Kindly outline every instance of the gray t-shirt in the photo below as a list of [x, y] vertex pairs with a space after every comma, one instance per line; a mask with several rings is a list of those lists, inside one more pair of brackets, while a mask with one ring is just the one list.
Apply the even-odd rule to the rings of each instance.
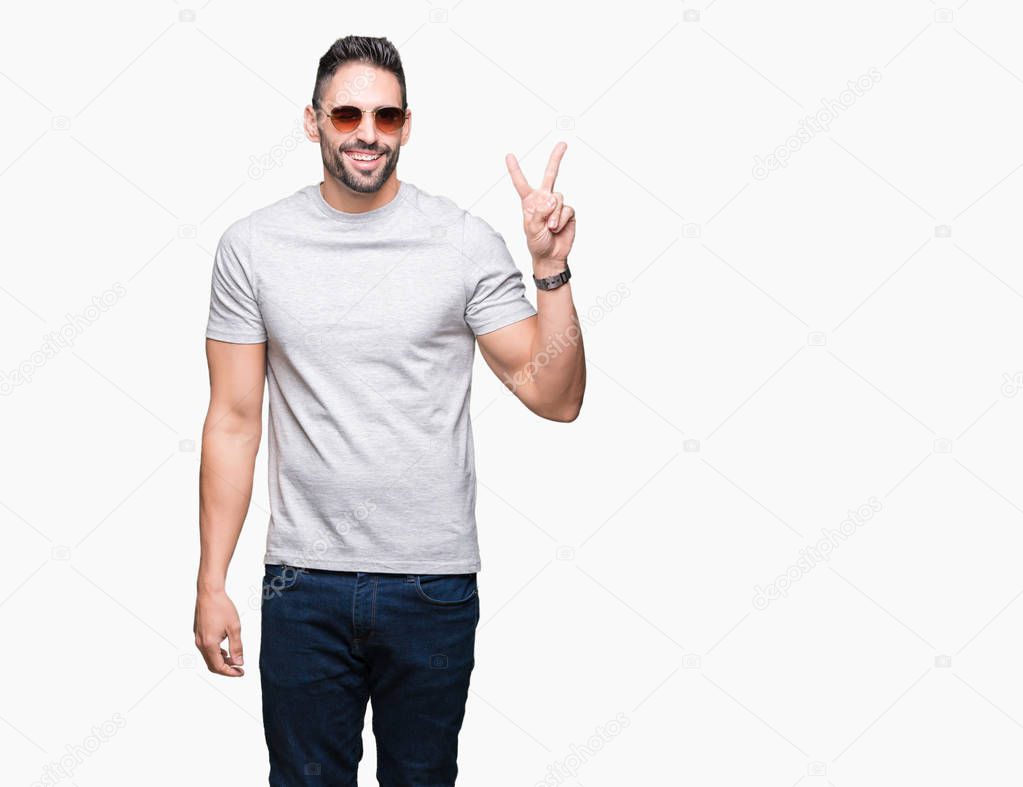
[[271, 508], [265, 562], [324, 569], [405, 573], [468, 573], [481, 569], [475, 517], [476, 473], [469, 403], [476, 336], [537, 314], [525, 293], [523, 279], [500, 233], [450, 200], [400, 180], [398, 195], [382, 207], [359, 214], [341, 212], [324, 201], [317, 182], [233, 222], [222, 234], [214, 259], [207, 338], [236, 343], [267, 343], [269, 490]]

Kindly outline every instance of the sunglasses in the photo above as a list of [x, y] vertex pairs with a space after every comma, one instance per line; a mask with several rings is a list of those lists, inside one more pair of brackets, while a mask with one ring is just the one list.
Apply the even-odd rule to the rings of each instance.
[[373, 115], [376, 128], [380, 133], [389, 134], [397, 132], [403, 127], [406, 119], [406, 112], [398, 106], [386, 106], [371, 110], [365, 110], [354, 106], [346, 105], [335, 107], [327, 114], [332, 124], [337, 131], [344, 133], [349, 133], [357, 129], [361, 123], [364, 114], [369, 113]]

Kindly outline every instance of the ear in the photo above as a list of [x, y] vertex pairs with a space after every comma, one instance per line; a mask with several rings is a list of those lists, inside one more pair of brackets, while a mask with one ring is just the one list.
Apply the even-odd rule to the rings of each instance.
[[408, 141], [411, 133], [412, 115], [412, 111], [410, 107], [407, 111], [407, 115], [405, 123], [402, 129], [400, 144], [403, 147]]
[[319, 128], [317, 124], [317, 115], [311, 103], [304, 108], [303, 125], [307, 138], [314, 142], [319, 142], [320, 138]]

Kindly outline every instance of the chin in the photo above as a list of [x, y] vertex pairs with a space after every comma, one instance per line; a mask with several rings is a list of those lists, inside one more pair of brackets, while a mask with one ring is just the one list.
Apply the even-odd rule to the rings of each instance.
[[362, 193], [376, 193], [382, 186], [384, 182], [376, 183], [377, 182], [368, 183], [364, 181], [360, 181], [357, 177], [347, 181], [347, 185], [353, 190]]

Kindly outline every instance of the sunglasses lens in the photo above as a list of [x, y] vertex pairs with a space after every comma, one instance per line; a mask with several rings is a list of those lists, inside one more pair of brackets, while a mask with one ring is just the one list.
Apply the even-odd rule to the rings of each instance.
[[338, 131], [349, 132], [355, 129], [361, 121], [362, 113], [357, 107], [349, 106], [335, 107], [330, 114], [331, 120], [334, 126]]
[[380, 131], [386, 133], [394, 133], [403, 126], [405, 113], [400, 107], [386, 107], [379, 110], [376, 115], [376, 119], [377, 125]]
[[[362, 122], [362, 110], [353, 106], [342, 106], [333, 108], [330, 114], [331, 121], [336, 129], [341, 132], [347, 133], [355, 130]], [[393, 133], [399, 130], [404, 124], [405, 113], [400, 107], [383, 107], [376, 112], [376, 125], [378, 130], [384, 133]]]

